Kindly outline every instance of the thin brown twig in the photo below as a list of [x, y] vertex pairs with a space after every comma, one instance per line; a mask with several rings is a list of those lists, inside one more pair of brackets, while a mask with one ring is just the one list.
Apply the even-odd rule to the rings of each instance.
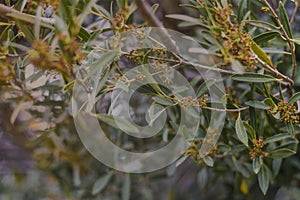
[[224, 74], [233, 75], [237, 74], [237, 73], [232, 71], [226, 70], [221, 69], [219, 68], [208, 66], [203, 65], [195, 63], [190, 62], [182, 59], [181, 62], [183, 64], [192, 66], [196, 68], [206, 69], [207, 70], [219, 72]]
[[215, 71], [225, 74], [233, 75], [237, 74], [236, 72], [225, 70], [222, 69], [209, 66], [207, 66], [195, 63], [190, 62], [185, 60], [176, 54], [174, 53], [172, 53], [174, 57], [175, 57], [179, 60], [181, 64], [183, 64], [195, 67], [195, 68], [199, 68], [208, 70]]
[[[178, 63], [178, 64], [182, 64], [192, 66], [196, 68], [198, 67], [199, 68], [208, 70], [215, 71], [225, 74], [233, 75], [238, 74], [232, 71], [225, 70], [218, 68], [212, 67], [190, 62], [183, 59], [181, 57], [174, 53], [172, 53], [173, 56], [177, 58], [177, 60], [169, 59], [165, 58], [161, 58], [152, 56], [148, 56], [149, 59], [162, 61]], [[136, 54], [132, 54], [123, 52], [124, 55], [134, 55]], [[138, 56], [137, 54], [136, 56]]]
[[249, 107], [245, 107], [234, 109], [229, 109], [225, 108], [227, 109], [223, 109], [208, 107], [203, 107], [201, 108], [214, 111], [223, 112], [239, 112], [244, 111], [249, 109]]

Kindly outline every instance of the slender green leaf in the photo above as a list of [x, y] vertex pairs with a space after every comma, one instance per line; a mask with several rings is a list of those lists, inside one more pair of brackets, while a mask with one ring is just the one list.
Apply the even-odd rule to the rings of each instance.
[[167, 143], [169, 139], [169, 130], [167, 129], [166, 128], [163, 132], [162, 137], [163, 141]]
[[158, 9], [160, 5], [157, 3], [153, 4], [151, 7], [153, 12], [155, 13]]
[[271, 107], [267, 105], [263, 102], [255, 100], [251, 100], [253, 101], [249, 101], [245, 103], [247, 105], [258, 109], [267, 110]]
[[291, 137], [289, 134], [285, 133], [281, 134], [278, 134], [268, 138], [264, 140], [264, 142], [265, 144], [277, 142], [288, 138], [292, 138]]
[[250, 116], [249, 121], [250, 119], [249, 123], [256, 131], [257, 129], [257, 125], [258, 127], [257, 123], [258, 119], [257, 121], [256, 115], [257, 111], [255, 110], [256, 109], [250, 106], [249, 109], [249, 118]]
[[284, 148], [280, 148], [282, 149], [277, 149], [271, 152], [270, 153], [270, 157], [273, 158], [284, 158], [289, 157], [295, 154], [296, 152], [290, 149]]
[[194, 18], [186, 15], [176, 14], [168, 14], [170, 15], [166, 15], [166, 17], [174, 19], [182, 20], [183, 21], [193, 23], [196, 25], [200, 25], [200, 26], [208, 28], [208, 26], [200, 21], [200, 19]]
[[264, 101], [264, 102], [266, 105], [271, 107], [272, 108], [276, 107], [277, 106], [274, 101], [270, 98], [266, 98]]
[[192, 87], [196, 87], [198, 84], [203, 78], [200, 76], [195, 76], [190, 82], [190, 83]]
[[[120, 117], [115, 116], [111, 116], [104, 114], [90, 114], [95, 117], [96, 117], [100, 120], [115, 128], [120, 129], [121, 129], [127, 132], [127, 131], [133, 133], [138, 133], [140, 132], [138, 128], [132, 123], [130, 121]], [[116, 122], [117, 120], [117, 124]]]
[[293, 123], [289, 122], [288, 124], [287, 122], [287, 126], [286, 124], [288, 131], [292, 137], [295, 137], [295, 129]]
[[[15, 19], [15, 20], [20, 22], [20, 24], [24, 24], [22, 25], [27, 26], [29, 29], [28, 24], [25, 25], [24, 22], [28, 22], [30, 24], [34, 25], [35, 23], [35, 16], [27, 15], [23, 13], [17, 12], [19, 13], [14, 12], [13, 13], [9, 13], [6, 15]], [[50, 25], [41, 21], [40, 24], [41, 26], [51, 29], [53, 29], [53, 26]]]
[[272, 163], [272, 169], [273, 175], [275, 178], [278, 174], [280, 170], [282, 164], [282, 160], [284, 160], [280, 158], [278, 159], [274, 159]]
[[89, 33], [84, 29], [86, 28], [81, 27], [77, 36], [77, 37], [83, 41], [83, 42], [87, 42], [90, 38], [91, 37], [90, 33]]
[[300, 100], [300, 92], [295, 93], [290, 99], [289, 98], [288, 105], [292, 105], [298, 101]]
[[29, 26], [28, 25], [23, 23], [22, 21], [18, 21], [17, 24], [22, 32], [23, 32], [27, 40], [32, 43], [35, 41], [35, 37], [33, 31], [33, 29]]
[[297, 140], [293, 138], [287, 138], [287, 139], [282, 141], [280, 145], [281, 146], [276, 147], [276, 149], [285, 149], [283, 148], [289, 149], [293, 151], [297, 151], [298, 149], [298, 142], [299, 144], [298, 140]]
[[125, 177], [123, 184], [122, 191], [122, 200], [129, 200], [130, 198], [130, 193], [131, 183], [130, 174], [126, 174]]
[[263, 83], [272, 82], [276, 80], [275, 78], [269, 75], [258, 74], [254, 73], [246, 73], [242, 74], [237, 74], [232, 76], [232, 79], [236, 81], [248, 82], [257, 83]]
[[26, 83], [27, 82], [31, 83], [36, 81], [42, 77], [45, 73], [45, 70], [39, 70], [39, 71], [33, 74], [26, 79]]
[[265, 28], [266, 29], [270, 29], [270, 28], [275, 30], [279, 30], [280, 29], [279, 27], [274, 25], [274, 24], [264, 21], [252, 20], [247, 20], [247, 22], [250, 22], [256, 25], [258, 25]]
[[214, 163], [213, 159], [209, 156], [205, 156], [204, 155], [203, 160], [207, 166], [212, 167], [213, 167]]
[[240, 113], [238, 117], [238, 118], [235, 124], [235, 128], [237, 136], [242, 143], [246, 146], [248, 146], [248, 137], [245, 127], [241, 118]]
[[199, 86], [198, 90], [196, 94], [198, 94], [195, 96], [200, 97], [204, 94], [206, 93], [204, 92], [208, 92], [208, 90], [212, 85], [216, 83], [216, 80], [214, 79], [211, 79], [207, 80]]
[[193, 22], [189, 22], [183, 21], [185, 22], [180, 22], [178, 25], [179, 28], [187, 27], [196, 26], [199, 24]]
[[256, 139], [256, 133], [254, 129], [251, 125], [244, 121], [243, 122], [244, 127], [245, 125], [246, 130], [249, 134], [251, 137], [251, 139]]
[[21, 1], [16, 1], [16, 4], [15, 2], [14, 7], [15, 9], [21, 11], [22, 13], [27, 3], [27, 0], [19, 0]]
[[204, 189], [207, 184], [208, 180], [208, 172], [206, 167], [203, 167], [198, 174], [197, 178], [199, 186], [200, 186], [200, 189]]
[[291, 53], [287, 51], [282, 50], [275, 48], [262, 48], [263, 51], [268, 54], [280, 54], [291, 55]]
[[142, 71], [141, 71], [145, 76], [145, 78], [149, 84], [149, 86], [151, 86], [154, 90], [154, 91], [158, 93], [163, 94], [163, 92], [160, 87], [157, 83], [157, 82], [151, 74], [146, 66], [144, 66], [146, 65], [142, 66]]
[[96, 180], [96, 181], [93, 186], [92, 190], [92, 194], [95, 195], [102, 191], [107, 185], [111, 178], [113, 174], [113, 173], [111, 170], [109, 173], [103, 176]]
[[238, 21], [241, 22], [244, 18], [245, 12], [249, 9], [247, 8], [248, 0], [242, 0], [239, 2], [238, 9]]
[[266, 195], [267, 191], [269, 187], [269, 184], [271, 177], [269, 170], [266, 165], [263, 164], [262, 168], [261, 166], [261, 169], [258, 174], [258, 180], [260, 188], [264, 195]]
[[268, 64], [268, 65], [273, 66], [273, 63], [272, 62], [266, 53], [261, 49], [257, 43], [253, 41], [252, 48], [253, 52], [263, 61]]
[[288, 16], [286, 12], [286, 10], [283, 3], [280, 0], [279, 9], [279, 15], [280, 21], [282, 24], [284, 29], [288, 35], [291, 40], [293, 37], [289, 21]]
[[149, 120], [149, 126], [153, 126], [153, 123], [166, 111], [167, 107], [164, 108], [160, 110], [156, 110], [159, 108], [159, 109], [163, 107], [159, 105], [154, 103], [154, 104], [151, 105], [148, 111], [149, 116], [150, 120], [149, 118], [150, 122]]
[[[59, 13], [63, 20], [67, 22], [71, 21], [72, 19], [72, 15], [73, 13], [71, 9], [71, 6], [70, 6], [68, 1], [66, 0], [62, 0], [60, 3], [59, 9]], [[76, 4], [75, 1], [74, 4]]]
[[41, 23], [42, 7], [39, 5], [37, 9], [36, 14], [34, 26], [34, 35], [36, 40], [40, 39], [39, 38], [41, 25]]
[[171, 106], [169, 105], [174, 105], [174, 104], [171, 100], [158, 96], [154, 96], [156, 97], [152, 97], [153, 100], [158, 103], [162, 105]]
[[74, 81], [69, 82], [68, 84], [64, 86], [63, 91], [67, 91], [72, 90], [76, 83], [75, 79]]
[[91, 65], [89, 73], [90, 77], [92, 75], [96, 75], [96, 77], [100, 77], [100, 76], [103, 72], [104, 71], [106, 66], [112, 62], [113, 62], [116, 57], [118, 54], [117, 52], [113, 51], [109, 51], [105, 53]]
[[106, 17], [107, 18], [111, 19], [112, 17], [112, 15], [110, 15], [114, 13], [110, 13], [106, 10], [106, 9], [101, 6], [96, 4], [96, 6], [95, 4], [93, 8], [92, 6], [92, 9], [93, 11]]
[[255, 157], [252, 162], [252, 167], [255, 174], [258, 174], [262, 166], [263, 162], [262, 156], [257, 156], [259, 157]]
[[261, 43], [266, 42], [280, 35], [280, 32], [276, 31], [269, 31], [265, 32], [255, 36], [253, 39], [257, 44]]

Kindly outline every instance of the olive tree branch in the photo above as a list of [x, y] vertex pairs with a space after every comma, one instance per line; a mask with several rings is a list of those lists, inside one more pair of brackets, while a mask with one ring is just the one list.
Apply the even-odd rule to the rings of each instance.
[[263, 0], [266, 5], [270, 10], [275, 19], [279, 26], [283, 35], [285, 38], [290, 48], [292, 59], [292, 70], [291, 79], [294, 79], [295, 74], [296, 70], [296, 66], [297, 66], [296, 60], [295, 47], [294, 43], [289, 36], [283, 26], [283, 25], [280, 20], [279, 17], [273, 8], [268, 2], [267, 0]]
[[238, 73], [231, 71], [218, 68], [215, 67], [202, 65], [200, 64], [187, 61], [179, 57], [177, 58], [179, 58], [181, 63], [187, 65], [192, 66], [196, 68], [206, 69], [207, 70], [216, 71], [220, 73], [231, 75], [234, 75]]
[[[7, 6], [3, 4], [0, 4], [0, 16], [9, 20], [13, 19], [14, 20], [18, 20], [23, 21], [28, 23], [33, 24], [36, 22], [36, 17], [37, 16], [24, 13], [21, 12], [11, 7]], [[49, 18], [41, 17], [40, 19], [42, 23], [40, 24], [46, 27], [49, 27], [49, 25], [54, 25], [55, 23], [55, 19], [51, 18]]]
[[277, 70], [274, 68], [270, 66], [266, 63], [256, 56], [256, 57], [263, 67], [265, 69], [271, 73], [277, 78], [283, 79], [284, 80], [288, 82], [283, 82], [282, 80], [278, 80], [276, 81], [283, 85], [288, 86], [292, 86], [294, 85], [294, 81], [290, 78], [281, 73]]
[[234, 109], [229, 109], [225, 108], [227, 109], [223, 109], [208, 107], [203, 107], [201, 108], [214, 111], [221, 112], [239, 112], [244, 111], [249, 109], [248, 105], [247, 107], [238, 108]]

